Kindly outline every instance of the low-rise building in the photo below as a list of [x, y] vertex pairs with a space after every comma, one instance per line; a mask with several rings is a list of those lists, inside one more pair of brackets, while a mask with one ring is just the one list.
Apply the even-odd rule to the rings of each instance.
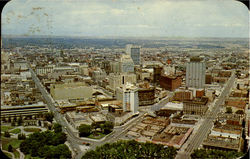
[[83, 82], [73, 82], [75, 83], [70, 83], [52, 84], [52, 85], [50, 89], [51, 96], [55, 99], [53, 100], [69, 99], [85, 98], [84, 99], [92, 98], [93, 90], [94, 89], [90, 86], [88, 86]]
[[184, 114], [199, 115], [204, 115], [208, 108], [208, 99], [207, 97], [203, 97], [201, 98], [196, 98], [193, 100], [187, 100], [182, 103], [184, 103], [183, 108]]

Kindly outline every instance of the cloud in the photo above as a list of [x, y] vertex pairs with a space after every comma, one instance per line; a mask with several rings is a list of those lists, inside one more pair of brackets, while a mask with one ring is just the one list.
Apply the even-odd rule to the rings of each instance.
[[128, 1], [122, 0], [118, 1], [104, 0], [57, 0], [53, 1], [45, 0], [34, 1], [16, 0], [11, 0], [4, 8], [2, 14], [3, 34], [24, 34], [30, 32], [30, 28], [34, 28], [38, 27], [41, 30], [32, 34], [74, 35], [103, 36], [131, 36], [135, 35], [154, 36], [204, 36], [208, 37], [213, 35], [224, 37], [248, 37], [249, 19], [249, 12], [242, 4], [232, 0], [224, 1], [185, 1], [178, 1], [168, 0], [170, 1], [157, 0], [153, 1], [149, 0]]

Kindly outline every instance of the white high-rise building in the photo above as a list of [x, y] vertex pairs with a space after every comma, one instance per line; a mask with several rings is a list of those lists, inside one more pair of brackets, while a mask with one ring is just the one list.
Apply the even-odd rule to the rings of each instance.
[[202, 61], [198, 58], [192, 58], [186, 65], [186, 85], [187, 87], [198, 88], [204, 88], [205, 84], [205, 77], [206, 67], [204, 62], [200, 62]]
[[122, 87], [117, 87], [116, 93], [117, 99], [122, 101], [123, 109], [124, 112], [129, 111], [130, 111], [134, 114], [138, 112], [139, 101], [138, 94], [138, 88], [135, 86], [128, 83]]
[[127, 45], [126, 46], [126, 54], [130, 55], [135, 65], [140, 65], [141, 61], [140, 63], [140, 49], [141, 47], [140, 46], [136, 46], [129, 44]]

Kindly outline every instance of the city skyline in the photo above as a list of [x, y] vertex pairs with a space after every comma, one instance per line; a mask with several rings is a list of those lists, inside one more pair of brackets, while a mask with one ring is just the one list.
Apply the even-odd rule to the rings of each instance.
[[190, 2], [182, 1], [175, 2], [170, 0], [166, 1], [157, 0], [157, 1], [104, 1], [79, 1], [75, 0], [69, 1], [56, 1], [50, 2], [45, 0], [37, 2], [31, 1], [13, 1], [7, 3], [2, 12], [2, 35], [14, 35], [37, 36], [43, 35], [58, 36], [90, 36], [107, 37], [192, 37], [226, 37], [249, 38], [249, 13], [247, 8], [241, 2], [235, 1], [188, 1]]

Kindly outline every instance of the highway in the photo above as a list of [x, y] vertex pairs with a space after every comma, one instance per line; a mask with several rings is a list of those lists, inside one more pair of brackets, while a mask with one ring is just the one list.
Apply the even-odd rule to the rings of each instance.
[[200, 145], [201, 145], [203, 141], [207, 136], [213, 126], [213, 120], [217, 118], [217, 114], [219, 113], [221, 106], [222, 108], [225, 100], [225, 97], [229, 95], [231, 89], [234, 84], [235, 80], [235, 76], [234, 71], [233, 71], [231, 76], [225, 85], [225, 86], [218, 99], [215, 103], [213, 108], [212, 108], [211, 112], [209, 111], [205, 114], [203, 124], [201, 125], [196, 133], [192, 138], [188, 139], [189, 144], [185, 150], [185, 152], [178, 152], [176, 159], [181, 159], [185, 158], [186, 159], [190, 158], [191, 153], [196, 149], [198, 149]]

